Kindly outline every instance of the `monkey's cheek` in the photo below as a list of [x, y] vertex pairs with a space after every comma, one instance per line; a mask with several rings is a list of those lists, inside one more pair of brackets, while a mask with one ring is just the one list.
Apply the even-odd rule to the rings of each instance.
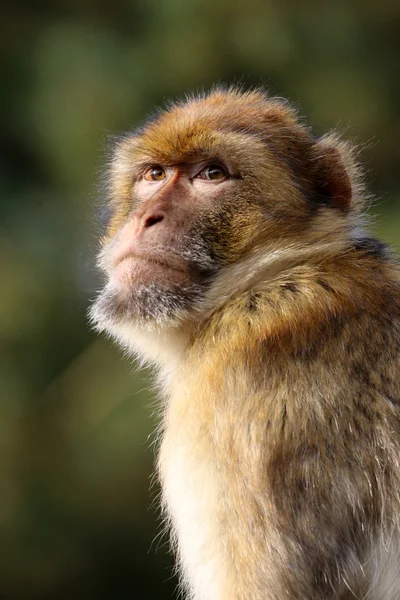
[[161, 284], [166, 287], [178, 285], [184, 285], [188, 283], [189, 275], [187, 270], [175, 268], [153, 261], [135, 257], [127, 257], [118, 264], [115, 269], [112, 278], [114, 284], [123, 289], [128, 291], [133, 289], [138, 286], [153, 284]]

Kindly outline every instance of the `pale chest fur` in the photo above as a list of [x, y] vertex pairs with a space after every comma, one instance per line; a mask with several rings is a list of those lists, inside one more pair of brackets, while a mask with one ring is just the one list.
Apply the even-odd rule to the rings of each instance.
[[179, 388], [172, 395], [164, 437], [160, 449], [159, 468], [163, 491], [164, 508], [171, 526], [173, 539], [176, 544], [181, 573], [191, 598], [198, 600], [217, 600], [229, 597], [225, 582], [226, 562], [227, 558], [221, 529], [222, 509], [219, 467], [213, 449], [213, 442], [205, 422], [205, 416], [196, 402], [196, 397], [191, 390]]
[[[268, 555], [270, 541], [283, 560], [285, 552], [271, 525], [268, 502], [264, 502], [265, 486], [258, 476], [263, 459], [263, 440], [265, 429], [265, 410], [269, 410], [271, 397], [263, 391], [262, 395], [253, 394], [252, 403], [246, 403], [246, 376], [239, 363], [235, 362], [234, 374], [223, 368], [209, 370], [212, 362], [203, 357], [204, 361], [191, 370], [174, 378], [174, 384], [165, 418], [164, 434], [159, 454], [159, 469], [162, 486], [164, 509], [171, 528], [180, 564], [180, 570], [190, 597], [196, 600], [231, 600], [246, 598], [259, 598], [259, 590], [272, 585], [268, 569], [258, 576], [251, 565], [258, 565], [261, 556]], [[266, 543], [264, 527], [270, 532]]]

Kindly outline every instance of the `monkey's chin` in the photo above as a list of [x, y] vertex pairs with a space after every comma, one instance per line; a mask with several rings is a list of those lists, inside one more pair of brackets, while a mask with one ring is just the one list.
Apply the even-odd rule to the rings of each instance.
[[157, 329], [176, 328], [187, 319], [198, 298], [204, 294], [202, 287], [197, 284], [174, 285], [170, 281], [168, 285], [157, 281], [142, 282], [137, 280], [131, 286], [118, 284], [113, 278], [106, 285], [100, 293], [90, 309], [90, 319], [95, 328], [100, 331], [105, 331], [118, 338], [118, 331], [121, 327], [132, 326], [149, 331]]

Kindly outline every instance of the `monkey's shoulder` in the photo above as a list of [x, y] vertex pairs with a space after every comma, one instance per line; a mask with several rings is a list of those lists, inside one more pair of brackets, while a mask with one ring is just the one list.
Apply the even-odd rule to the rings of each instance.
[[196, 342], [205, 350], [211, 346], [215, 350], [218, 346], [225, 349], [224, 354], [246, 355], [256, 351], [267, 360], [276, 360], [280, 357], [313, 360], [322, 357], [346, 360], [349, 355], [365, 350], [375, 357], [379, 351], [383, 357], [396, 359], [400, 352], [400, 268], [384, 245], [366, 237], [345, 254], [328, 262], [297, 266], [279, 275], [273, 280], [261, 281], [250, 289], [231, 299], [211, 315]]

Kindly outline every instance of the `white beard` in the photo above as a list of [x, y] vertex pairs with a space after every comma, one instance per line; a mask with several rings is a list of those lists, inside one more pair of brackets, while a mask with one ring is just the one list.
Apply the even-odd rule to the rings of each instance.
[[92, 322], [99, 331], [108, 331], [115, 326], [133, 324], [145, 329], [150, 330], [167, 326], [175, 326], [187, 316], [188, 310], [201, 301], [208, 286], [204, 284], [193, 283], [182, 286], [175, 286], [167, 287], [157, 283], [141, 284], [128, 291], [120, 289], [111, 279], [101, 291], [90, 309], [90, 317]]

